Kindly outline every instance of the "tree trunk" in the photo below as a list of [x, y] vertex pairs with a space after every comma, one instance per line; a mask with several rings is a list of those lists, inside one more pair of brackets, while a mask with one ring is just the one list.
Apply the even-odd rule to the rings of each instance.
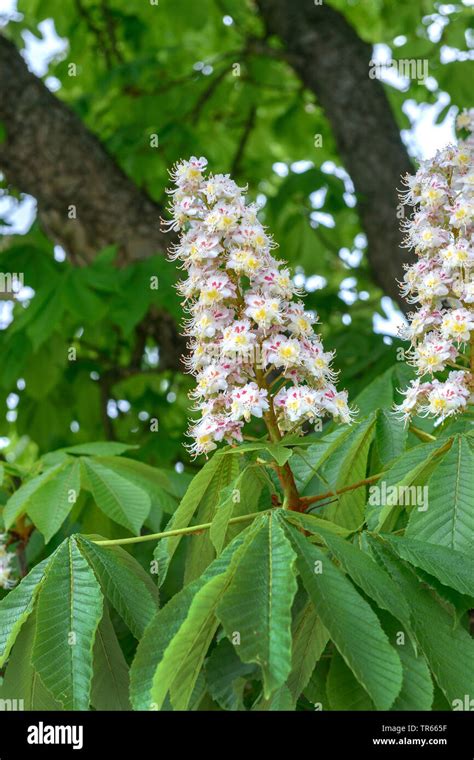
[[8, 182], [23, 192], [30, 194], [37, 199], [39, 221], [50, 238], [64, 247], [76, 264], [91, 261], [98, 251], [110, 244], [117, 244], [119, 248], [119, 262], [124, 263], [147, 257], [168, 247], [172, 236], [166, 237], [160, 229], [161, 208], [126, 176], [96, 137], [85, 127], [77, 115], [50, 92], [40, 79], [29, 72], [23, 59], [13, 44], [0, 34], [0, 121], [6, 129], [6, 139], [0, 143], [0, 166]]
[[331, 124], [342, 161], [354, 184], [361, 221], [368, 240], [368, 257], [374, 278], [381, 288], [406, 310], [407, 306], [399, 294], [397, 282], [403, 275], [403, 263], [411, 260], [410, 254], [400, 247], [402, 237], [397, 216], [398, 190], [401, 186], [401, 176], [413, 170], [381, 82], [369, 77], [369, 64], [372, 53], [372, 47], [360, 39], [341, 14], [326, 4], [315, 5], [314, 0], [256, 0], [269, 32], [279, 36], [285, 45], [288, 61], [304, 84], [315, 94]]

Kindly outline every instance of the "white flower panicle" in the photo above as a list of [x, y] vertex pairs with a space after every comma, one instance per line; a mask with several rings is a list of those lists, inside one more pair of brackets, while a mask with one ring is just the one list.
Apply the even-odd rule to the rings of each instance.
[[189, 448], [194, 455], [211, 452], [220, 441], [239, 442], [243, 440], [242, 428], [252, 417], [269, 419], [280, 433], [291, 430], [299, 433], [305, 420], [313, 422], [328, 414], [347, 424], [351, 420], [346, 391], [338, 392], [334, 385], [335, 374], [330, 368], [332, 354], [324, 351], [320, 338], [313, 332], [314, 314], [305, 310], [286, 266], [272, 255], [275, 244], [258, 219], [258, 206], [246, 203], [244, 192], [228, 175], [205, 175], [207, 159], [193, 157], [188, 161], [178, 162], [171, 174], [176, 187], [169, 191], [172, 198], [170, 229], [180, 232], [180, 242], [173, 247], [170, 258], [180, 262], [187, 276], [177, 287], [189, 316], [185, 323], [186, 334], [190, 337], [190, 353], [186, 360], [187, 369], [196, 377], [196, 387], [191, 394], [202, 417], [189, 430], [193, 443]]
[[12, 577], [12, 567], [11, 567], [14, 557], [12, 553], [8, 552], [6, 543], [8, 535], [0, 533], [0, 587], [6, 589], [12, 588], [16, 582]]
[[[474, 377], [469, 359], [474, 355], [474, 122], [474, 109], [469, 109], [457, 117], [457, 127], [467, 132], [467, 138], [438, 152], [432, 159], [422, 162], [416, 174], [405, 178], [407, 190], [401, 197], [403, 201], [415, 207], [414, 215], [405, 225], [407, 246], [413, 248], [418, 258], [414, 264], [407, 267], [401, 291], [409, 303], [417, 304], [419, 310], [409, 315], [409, 325], [402, 329], [402, 336], [412, 342], [407, 354], [419, 376], [405, 392], [405, 399], [398, 409], [406, 420], [416, 414], [435, 417], [439, 422], [465, 409], [472, 395]], [[435, 378], [433, 373], [446, 372], [442, 379]]]

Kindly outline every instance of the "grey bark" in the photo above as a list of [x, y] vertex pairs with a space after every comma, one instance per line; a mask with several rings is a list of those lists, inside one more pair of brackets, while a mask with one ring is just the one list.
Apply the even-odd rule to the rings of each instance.
[[171, 241], [160, 229], [161, 208], [126, 176], [96, 137], [87, 129], [76, 114], [49, 91], [40, 79], [30, 72], [15, 46], [0, 34], [0, 119], [6, 131], [6, 138], [0, 145], [0, 167], [8, 182], [23, 192], [30, 194], [37, 199], [39, 221], [47, 234], [67, 251], [76, 263], [88, 263], [100, 249], [110, 244], [118, 244], [120, 261], [124, 263], [147, 257], [168, 247]]
[[402, 238], [397, 217], [398, 191], [401, 186], [401, 176], [413, 170], [408, 154], [401, 140], [399, 130], [381, 82], [368, 76], [372, 47], [360, 39], [341, 13], [333, 9], [326, 3], [315, 5], [314, 0], [257, 0], [257, 4], [270, 33], [278, 36], [284, 43], [288, 61], [306, 87], [315, 94], [332, 126], [341, 159], [353, 182], [356, 191], [361, 222], [368, 240], [368, 257], [374, 278], [381, 288], [406, 310], [407, 306], [399, 294], [397, 282], [403, 276], [403, 263], [411, 260], [410, 254], [400, 246]]
[[[118, 246], [118, 263], [122, 265], [166, 251], [173, 237], [162, 232], [159, 224], [164, 210], [125, 175], [97, 138], [87, 129], [76, 114], [49, 91], [40, 79], [30, 72], [16, 47], [0, 34], [0, 121], [6, 130], [6, 139], [0, 143], [0, 167], [8, 182], [16, 188], [35, 197], [37, 201], [39, 222], [50, 239], [64, 248], [76, 265], [89, 263], [101, 249], [114, 243]], [[150, 331], [160, 348], [160, 368], [182, 369], [180, 358], [185, 349], [185, 343], [171, 317], [162, 311], [146, 317]]]

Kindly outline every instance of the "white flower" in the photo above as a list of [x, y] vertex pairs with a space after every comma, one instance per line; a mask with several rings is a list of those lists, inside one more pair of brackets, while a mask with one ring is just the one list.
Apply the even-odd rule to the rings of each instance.
[[340, 419], [344, 423], [348, 424], [352, 421], [353, 413], [349, 408], [348, 403], [347, 391], [337, 392], [334, 387], [330, 387], [322, 394], [321, 401], [322, 407], [331, 413], [336, 419]]
[[178, 162], [174, 168], [170, 173], [178, 188], [189, 187], [187, 186], [193, 187], [198, 185], [202, 178], [202, 173], [207, 165], [207, 159], [203, 157], [199, 158], [199, 159], [193, 156], [187, 161]]
[[242, 213], [241, 209], [237, 204], [219, 203], [208, 213], [204, 220], [204, 224], [208, 231], [212, 233], [218, 232], [227, 234], [237, 229], [237, 223]]
[[226, 390], [228, 385], [227, 380], [229, 369], [222, 366], [210, 364], [196, 376], [197, 383], [196, 387], [192, 393], [193, 397], [199, 398], [202, 397], [207, 397], [213, 394]]
[[[290, 423], [294, 423], [304, 418], [308, 420], [314, 419], [323, 415], [323, 409], [320, 402], [321, 392], [304, 385], [294, 385], [287, 388], [283, 388], [275, 397], [275, 404], [283, 413]], [[286, 425], [288, 429], [292, 425]]]
[[[253, 248], [258, 253], [262, 253], [270, 247], [271, 247], [271, 242], [261, 225], [258, 223], [245, 226], [246, 225], [241, 226], [238, 230], [234, 232], [232, 237], [233, 243]], [[259, 221], [256, 218], [255, 221]]]
[[413, 379], [404, 393], [405, 397], [402, 403], [396, 407], [397, 411], [406, 422], [417, 408], [421, 400], [425, 398], [428, 391], [432, 388], [432, 384], [428, 383], [422, 383], [420, 378], [416, 378], [414, 381]]
[[265, 289], [269, 294], [289, 299], [295, 294], [296, 290], [292, 282], [289, 270], [285, 268], [279, 270], [273, 267], [270, 267], [258, 275], [257, 281], [263, 289]]
[[219, 415], [207, 414], [195, 425], [189, 431], [190, 436], [194, 439], [194, 443], [188, 447], [190, 451], [195, 457], [201, 454], [207, 454], [217, 448], [217, 444], [223, 440], [230, 442], [235, 441], [239, 442], [242, 441], [241, 427], [242, 423], [231, 421], [228, 415]]
[[420, 374], [438, 372], [444, 369], [447, 361], [452, 358], [453, 352], [451, 343], [447, 340], [442, 339], [434, 333], [428, 333], [424, 341], [418, 344], [413, 352], [414, 362]]
[[429, 329], [438, 324], [441, 320], [441, 312], [436, 310], [432, 310], [428, 307], [422, 307], [419, 311], [412, 315], [410, 324], [406, 326], [405, 325], [400, 328], [400, 337], [411, 340], [412, 341], [421, 336]]
[[447, 242], [449, 238], [448, 233], [442, 228], [432, 226], [426, 223], [420, 229], [412, 228], [412, 238], [415, 245], [422, 250], [428, 250], [439, 247]]
[[211, 338], [215, 336], [217, 331], [221, 330], [225, 327], [230, 324], [234, 315], [234, 310], [218, 306], [212, 309], [208, 309], [199, 307], [193, 310], [193, 318], [187, 321], [187, 327], [186, 334], [196, 336], [198, 339]]
[[449, 374], [447, 381], [443, 383], [436, 381], [433, 383], [433, 387], [427, 396], [427, 404], [420, 409], [421, 413], [435, 415], [441, 421], [450, 416], [456, 413], [461, 409], [466, 407], [469, 391], [465, 384], [466, 373], [462, 372], [458, 372]]
[[[189, 427], [193, 442], [189, 448], [193, 456], [210, 453], [222, 440], [231, 443], [242, 440], [242, 426], [252, 418], [261, 418], [267, 411], [282, 432], [297, 424], [329, 414], [346, 422], [351, 421], [345, 393], [338, 393], [332, 384], [335, 376], [330, 367], [333, 354], [325, 353], [318, 337], [313, 332], [314, 315], [304, 310], [303, 304], [292, 300], [297, 293], [289, 269], [271, 254], [276, 245], [259, 220], [259, 208], [252, 204], [246, 205], [243, 192], [228, 175], [204, 175], [207, 161], [193, 156], [189, 161], [180, 162], [171, 173], [177, 187], [170, 191], [172, 217], [168, 227], [181, 232], [180, 242], [173, 247], [170, 258], [178, 262], [187, 275], [177, 287], [189, 316], [185, 323], [186, 333], [190, 338], [185, 366], [196, 378], [196, 386], [190, 395], [202, 417]], [[277, 401], [269, 387], [269, 375], [280, 369], [283, 386]], [[288, 389], [287, 405], [279, 403]], [[295, 408], [295, 386], [300, 410]], [[319, 399], [326, 393], [324, 404]]]
[[[405, 399], [398, 409], [406, 419], [415, 414], [434, 415], [439, 422], [464, 409], [472, 392], [474, 380], [467, 367], [469, 357], [466, 353], [474, 335], [474, 250], [472, 242], [474, 238], [474, 137], [474, 108], [459, 115], [457, 122], [459, 128], [467, 129], [471, 134], [466, 140], [438, 151], [433, 159], [424, 162], [414, 177], [406, 179], [407, 191], [403, 196], [405, 201], [416, 207], [414, 215], [404, 224], [408, 244], [414, 247], [419, 260], [406, 270], [402, 292], [409, 302], [421, 304], [419, 310], [410, 316], [410, 324], [402, 331], [403, 337], [409, 338], [413, 346], [408, 353], [419, 375], [430, 374], [433, 378], [430, 383], [422, 383], [419, 378], [405, 392]], [[449, 363], [467, 368], [449, 373], [447, 381], [432, 376], [444, 371]]]
[[255, 346], [256, 340], [255, 334], [251, 328], [250, 321], [246, 319], [234, 322], [228, 327], [223, 332], [221, 347], [222, 354], [226, 355], [243, 354], [248, 356], [251, 349]]
[[290, 306], [286, 312], [287, 327], [294, 336], [301, 337], [305, 337], [310, 335], [314, 332], [312, 326], [316, 320], [313, 314], [304, 310], [304, 306], [300, 303], [295, 303]]
[[459, 343], [469, 341], [471, 331], [474, 330], [474, 314], [469, 310], [463, 307], [451, 310], [446, 312], [443, 317], [440, 329], [444, 338], [452, 339]]
[[182, 247], [183, 259], [188, 260], [193, 263], [198, 263], [207, 259], [213, 259], [217, 257], [222, 250], [219, 237], [215, 236], [206, 236], [202, 234], [193, 234], [189, 239], [183, 243]]
[[474, 209], [473, 204], [467, 200], [460, 200], [455, 202], [452, 208], [452, 212], [449, 220], [452, 226], [456, 229], [463, 227], [472, 222]]
[[251, 293], [244, 298], [247, 306], [244, 312], [246, 316], [250, 317], [257, 325], [261, 329], [266, 330], [272, 325], [282, 323], [282, 316], [280, 311], [281, 303], [280, 299]]
[[202, 304], [207, 306], [211, 306], [231, 297], [235, 294], [235, 289], [228, 276], [224, 273], [220, 274], [217, 274], [206, 281], [200, 291], [200, 295], [199, 299]]
[[302, 363], [309, 374], [318, 379], [327, 378], [332, 382], [335, 378], [336, 374], [330, 367], [333, 356], [329, 351], [325, 353], [321, 344], [317, 339], [310, 340], [304, 339], [301, 343], [303, 354]]
[[262, 267], [262, 260], [256, 252], [249, 248], [231, 248], [226, 267], [232, 269], [239, 275], [245, 275], [253, 279]]
[[298, 340], [293, 338], [289, 338], [278, 333], [275, 337], [267, 340], [263, 344], [264, 356], [266, 360], [266, 365], [272, 364], [274, 367], [287, 369], [291, 367], [295, 367], [301, 364], [301, 354], [302, 356], [301, 346]]
[[230, 413], [231, 419], [235, 421], [242, 419], [248, 422], [252, 415], [259, 418], [264, 414], [262, 413], [269, 410], [269, 404], [267, 398], [268, 393], [267, 389], [261, 389], [255, 382], [251, 382], [241, 387], [235, 388], [230, 395]]
[[448, 276], [441, 270], [432, 270], [422, 278], [418, 288], [421, 301], [429, 301], [436, 297], [447, 295], [449, 291], [447, 284]]
[[14, 557], [12, 553], [8, 552], [6, 543], [8, 536], [5, 532], [4, 534], [0, 534], [0, 587], [6, 589], [12, 588], [16, 582], [12, 577], [12, 567], [11, 567]]
[[212, 204], [221, 199], [228, 199], [239, 198], [242, 191], [228, 175], [218, 174], [205, 181], [203, 185], [203, 193], [205, 196], [208, 203]]
[[451, 244], [440, 250], [440, 255], [443, 267], [450, 271], [456, 268], [463, 267], [472, 267], [474, 264], [474, 249], [470, 247], [467, 240], [458, 239], [455, 243]]
[[464, 109], [462, 113], [457, 116], [456, 123], [458, 129], [469, 129], [472, 133], [474, 130], [474, 108], [469, 109]]
[[474, 280], [462, 284], [462, 288], [460, 292], [459, 297], [465, 303], [470, 304], [474, 303]]

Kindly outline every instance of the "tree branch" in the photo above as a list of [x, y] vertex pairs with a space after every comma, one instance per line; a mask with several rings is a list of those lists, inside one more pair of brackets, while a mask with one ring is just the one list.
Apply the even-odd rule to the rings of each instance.
[[40, 79], [30, 73], [21, 55], [12, 43], [0, 34], [0, 119], [6, 130], [6, 138], [0, 145], [0, 167], [9, 182], [21, 191], [32, 195], [37, 199], [39, 221], [50, 238], [63, 247], [77, 265], [92, 261], [97, 252], [108, 245], [117, 244], [119, 248], [119, 263], [127, 263], [150, 256], [167, 248], [173, 240], [160, 230], [160, 217], [164, 210], [126, 176], [96, 137], [85, 127], [77, 115], [49, 91]]
[[313, 0], [257, 0], [257, 4], [270, 32], [280, 37], [286, 48], [286, 58], [306, 87], [315, 94], [331, 124], [341, 158], [353, 181], [358, 198], [360, 218], [368, 239], [368, 257], [374, 278], [381, 288], [406, 310], [406, 304], [400, 296], [396, 280], [403, 276], [403, 263], [410, 260], [410, 254], [400, 247], [402, 238], [396, 213], [401, 176], [413, 170], [409, 157], [400, 137], [399, 131], [381, 82], [369, 77], [369, 64], [372, 54], [372, 47], [360, 39], [341, 13], [326, 4], [315, 5]]
[[[164, 234], [159, 225], [164, 210], [126, 176], [96, 137], [86, 128], [76, 114], [49, 91], [40, 79], [31, 74], [16, 47], [0, 34], [0, 121], [6, 129], [6, 139], [0, 143], [0, 167], [9, 183], [21, 191], [33, 195], [37, 200], [39, 222], [49, 237], [66, 250], [75, 264], [82, 265], [92, 261], [97, 253], [107, 245], [118, 245], [118, 263], [124, 265], [166, 250], [173, 241], [173, 234]], [[152, 315], [153, 334], [160, 348], [160, 368], [181, 370], [180, 354], [184, 351], [184, 343], [172, 318], [164, 311], [157, 311]], [[72, 207], [77, 218], [69, 218]]]

